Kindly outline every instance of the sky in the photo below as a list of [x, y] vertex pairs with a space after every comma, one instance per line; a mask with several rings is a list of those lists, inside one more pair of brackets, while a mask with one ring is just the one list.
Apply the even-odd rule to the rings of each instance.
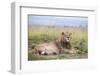
[[67, 17], [55, 16], [40, 16], [36, 15], [38, 16], [33, 15], [29, 15], [28, 20], [29, 18], [29, 25], [35, 26], [33, 25], [38, 25], [49, 26], [47, 25], [52, 26], [87, 26], [88, 24], [88, 18], [86, 17], [69, 17], [65, 16]]

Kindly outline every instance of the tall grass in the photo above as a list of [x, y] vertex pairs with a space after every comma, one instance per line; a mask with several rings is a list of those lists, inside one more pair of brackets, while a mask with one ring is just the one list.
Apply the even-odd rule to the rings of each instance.
[[78, 49], [79, 51], [80, 49], [79, 54], [86, 53], [88, 52], [88, 35], [87, 28], [74, 28], [76, 27], [72, 28], [69, 28], [65, 27], [67, 28], [60, 27], [62, 28], [58, 27], [31, 27], [33, 26], [29, 27], [28, 36], [28, 48], [31, 48], [33, 44], [36, 45], [46, 42], [50, 42], [56, 40], [54, 39], [58, 39], [61, 35], [62, 31], [63, 32], [67, 33], [65, 32], [71, 32], [72, 34], [72, 40], [71, 41], [72, 47]]

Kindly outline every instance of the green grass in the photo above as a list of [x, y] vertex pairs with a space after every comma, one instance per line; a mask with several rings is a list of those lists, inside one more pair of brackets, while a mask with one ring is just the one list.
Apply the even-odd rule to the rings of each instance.
[[[35, 45], [41, 44], [41, 43], [54, 41], [56, 39], [60, 37], [62, 31], [63, 32], [71, 32], [72, 34], [72, 39], [71, 41], [72, 47], [77, 48], [79, 50], [80, 50], [77, 55], [78, 55], [77, 59], [78, 57], [81, 58], [81, 54], [82, 55], [84, 54], [85, 56], [88, 52], [88, 35], [87, 28], [60, 28], [54, 27], [56, 28], [51, 27], [47, 28], [49, 27], [29, 27], [28, 36], [28, 47], [29, 49], [34, 45], [35, 48]], [[67, 58], [67, 59], [71, 58], [71, 55], [70, 54], [66, 54], [63, 56], [58, 56], [60, 57], [56, 56], [50, 56], [52, 57], [48, 56], [37, 56], [30, 53], [28, 55], [28, 59], [31, 60], [45, 60], [43, 59], [47, 60], [50, 59], [48, 60], [53, 59], [60, 59]], [[76, 57], [77, 56], [73, 56], [72, 58]], [[66, 55], [68, 56], [70, 57], [66, 57]], [[55, 58], [52, 58], [53, 57]]]
[[83, 54], [66, 54], [52, 55], [36, 55], [31, 53], [27, 54], [29, 55], [28, 58], [29, 61], [34, 60], [54, 60], [58, 59], [56, 60], [61, 59], [75, 59], [88, 58], [87, 53]]

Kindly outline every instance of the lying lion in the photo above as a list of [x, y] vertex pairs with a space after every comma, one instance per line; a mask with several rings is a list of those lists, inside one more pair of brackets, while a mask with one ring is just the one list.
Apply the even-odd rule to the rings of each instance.
[[54, 55], [64, 53], [64, 49], [71, 49], [72, 45], [71, 47], [71, 43], [70, 40], [71, 42], [71, 37], [72, 33], [67, 33], [69, 32], [66, 33], [62, 32], [61, 35], [62, 36], [58, 39], [54, 41], [47, 43], [43, 43], [38, 45], [34, 48], [34, 52], [33, 53], [41, 55]]

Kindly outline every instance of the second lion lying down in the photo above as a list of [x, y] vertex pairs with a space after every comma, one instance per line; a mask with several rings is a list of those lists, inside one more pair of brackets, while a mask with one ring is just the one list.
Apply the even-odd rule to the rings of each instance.
[[33, 54], [34, 52], [34, 54], [45, 55], [54, 55], [64, 53], [64, 49], [71, 49], [72, 48], [71, 43], [71, 37], [72, 33], [67, 32], [67, 33], [62, 32], [61, 35], [61, 37], [54, 41], [47, 43], [43, 43], [36, 46], [35, 46]]

